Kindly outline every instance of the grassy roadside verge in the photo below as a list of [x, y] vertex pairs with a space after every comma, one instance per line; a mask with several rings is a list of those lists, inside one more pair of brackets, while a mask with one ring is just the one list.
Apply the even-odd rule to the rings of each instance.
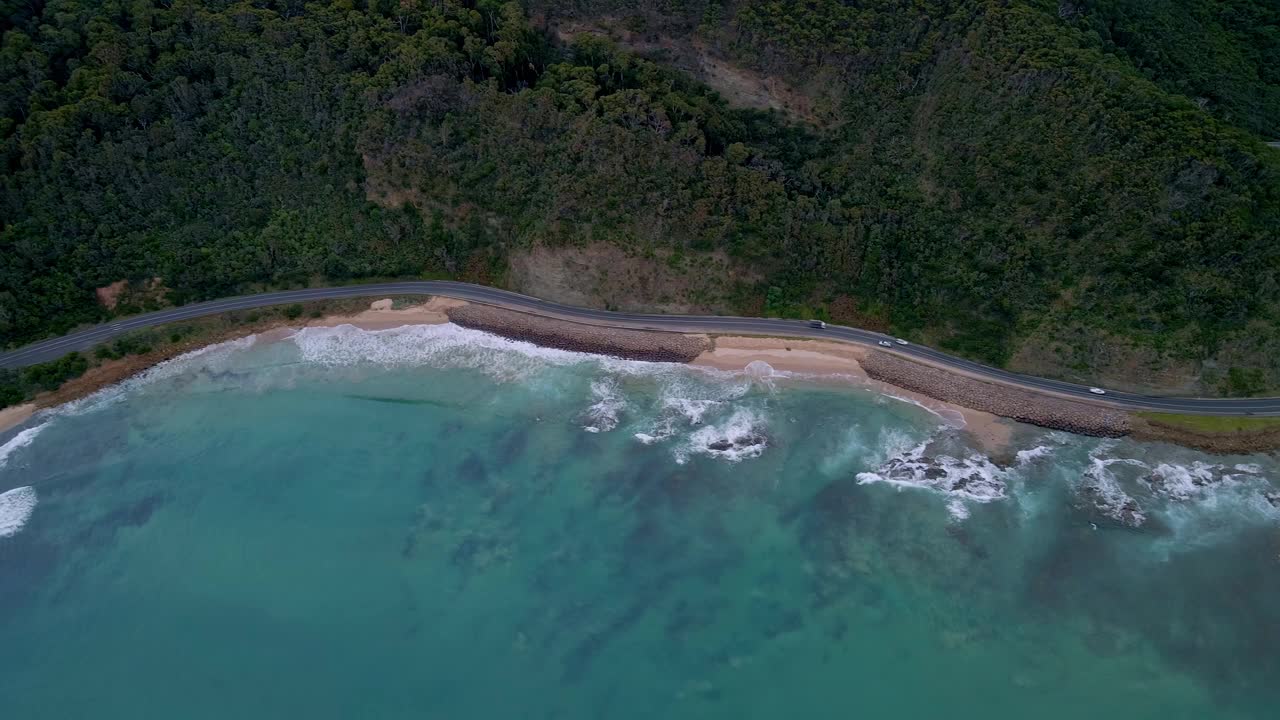
[[1280, 417], [1214, 416], [1145, 412], [1135, 412], [1131, 414], [1134, 438], [1144, 440], [1170, 442], [1218, 454], [1247, 454], [1280, 450]]
[[[17, 369], [0, 369], [0, 408], [36, 401], [41, 407], [61, 403], [120, 380], [160, 362], [204, 346], [291, 325], [300, 325], [320, 317], [351, 315], [367, 309], [371, 301], [381, 298], [369, 296], [298, 303], [235, 311], [167, 324], [128, 333], [85, 352], [73, 352], [57, 360]], [[414, 303], [422, 299], [417, 296], [396, 298], [397, 305]]]
[[1263, 431], [1280, 429], [1280, 417], [1253, 417], [1176, 414], [1152, 412], [1137, 412], [1136, 415], [1151, 423], [1155, 423], [1193, 432], [1216, 434]]

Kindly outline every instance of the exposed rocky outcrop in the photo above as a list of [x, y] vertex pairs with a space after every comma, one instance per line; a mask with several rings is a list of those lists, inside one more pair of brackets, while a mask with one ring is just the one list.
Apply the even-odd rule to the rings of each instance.
[[448, 309], [448, 317], [455, 324], [551, 348], [613, 356], [628, 359], [662, 362], [689, 362], [713, 346], [708, 336], [652, 331], [621, 329], [578, 323], [477, 304]]
[[1079, 434], [1103, 437], [1119, 437], [1128, 434], [1131, 429], [1128, 414], [1122, 411], [1088, 403], [1072, 401], [973, 378], [947, 370], [919, 363], [893, 354], [875, 351], [868, 354], [861, 364], [869, 377], [943, 401], [1027, 423]]

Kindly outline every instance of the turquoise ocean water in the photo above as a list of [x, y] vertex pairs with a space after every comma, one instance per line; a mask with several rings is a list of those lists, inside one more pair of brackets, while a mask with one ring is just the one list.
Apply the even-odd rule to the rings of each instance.
[[1280, 476], [1280, 464], [1268, 457], [1211, 457], [1169, 446], [1091, 439], [1021, 427], [1002, 466], [990, 462], [950, 422], [914, 405], [854, 388], [771, 374], [763, 365], [743, 374], [610, 360], [539, 349], [447, 325], [371, 333], [348, 328], [308, 330], [288, 341], [219, 345], [0, 435], [0, 716], [7, 718], [1162, 718], [1275, 718], [1280, 710]]

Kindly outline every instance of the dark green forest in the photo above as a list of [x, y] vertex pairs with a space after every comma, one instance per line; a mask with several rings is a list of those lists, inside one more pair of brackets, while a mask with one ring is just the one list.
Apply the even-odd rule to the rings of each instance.
[[[636, 252], [725, 253], [755, 272], [751, 280], [728, 278], [743, 312], [820, 316], [875, 324], [980, 360], [1044, 374], [1142, 376], [1163, 365], [1193, 366], [1213, 391], [1245, 393], [1280, 387], [1280, 153], [1263, 142], [1280, 137], [1280, 4], [1270, 0], [705, 0], [469, 2], [409, 0], [194, 2], [189, 0], [0, 0], [0, 139], [5, 165], [0, 212], [0, 346], [19, 344], [109, 316], [93, 290], [120, 280], [167, 290], [123, 303], [118, 313], [253, 290], [380, 277], [448, 277], [505, 285], [510, 254], [529, 247], [612, 243]], [[662, 56], [632, 47], [637, 39], [697, 48], [746, 70], [784, 80], [816, 100], [812, 119], [738, 106]], [[398, 190], [399, 203], [372, 203], [366, 189], [372, 181]], [[577, 23], [607, 28], [590, 34], [559, 32]]]

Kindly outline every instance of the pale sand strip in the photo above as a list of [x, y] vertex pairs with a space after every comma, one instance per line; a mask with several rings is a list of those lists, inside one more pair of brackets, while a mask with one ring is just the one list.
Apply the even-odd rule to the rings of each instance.
[[4, 432], [18, 425], [26, 420], [36, 411], [37, 407], [35, 403], [26, 403], [1, 409], [0, 410], [0, 432]]
[[366, 330], [385, 330], [411, 325], [421, 325], [444, 324], [450, 322], [446, 313], [449, 309], [467, 305], [466, 301], [439, 296], [434, 296], [425, 303], [397, 310], [393, 308], [393, 301], [389, 299], [378, 300], [372, 303], [369, 309], [351, 316], [328, 316], [305, 323], [305, 327], [332, 327], [347, 324]]
[[[962, 416], [966, 429], [990, 452], [1000, 452], [1008, 447], [1012, 426], [995, 415], [947, 403], [869, 378], [859, 363], [869, 350], [854, 345], [834, 342], [760, 337], [719, 336], [714, 339], [713, 349], [698, 356], [691, 364], [733, 371], [743, 371], [751, 362], [762, 361], [779, 370], [816, 376], [828, 381], [845, 382], [880, 393], [912, 401], [944, 416]], [[347, 324], [366, 330], [385, 330], [411, 325], [443, 324], [450, 322], [446, 311], [467, 305], [465, 301], [437, 296], [425, 303], [397, 310], [390, 299], [377, 300], [366, 310], [354, 315], [332, 315], [301, 323], [305, 327], [334, 327]], [[24, 422], [39, 407], [66, 401], [69, 397], [58, 397], [55, 402], [29, 403], [0, 410], [0, 432]], [[259, 339], [269, 342], [282, 339], [292, 332], [286, 326], [259, 332]], [[136, 368], [106, 382], [86, 382], [82, 392], [70, 393], [75, 397], [124, 378]]]
[[832, 381], [842, 381], [883, 394], [910, 400], [946, 417], [958, 415], [963, 418], [966, 430], [989, 452], [998, 453], [1007, 449], [1013, 425], [995, 415], [936, 400], [930, 397], [871, 379], [859, 364], [867, 355], [868, 349], [848, 344], [832, 342], [761, 337], [716, 336], [713, 350], [703, 353], [691, 364], [733, 371], [744, 370], [751, 362], [762, 361], [777, 370], [822, 377]]

